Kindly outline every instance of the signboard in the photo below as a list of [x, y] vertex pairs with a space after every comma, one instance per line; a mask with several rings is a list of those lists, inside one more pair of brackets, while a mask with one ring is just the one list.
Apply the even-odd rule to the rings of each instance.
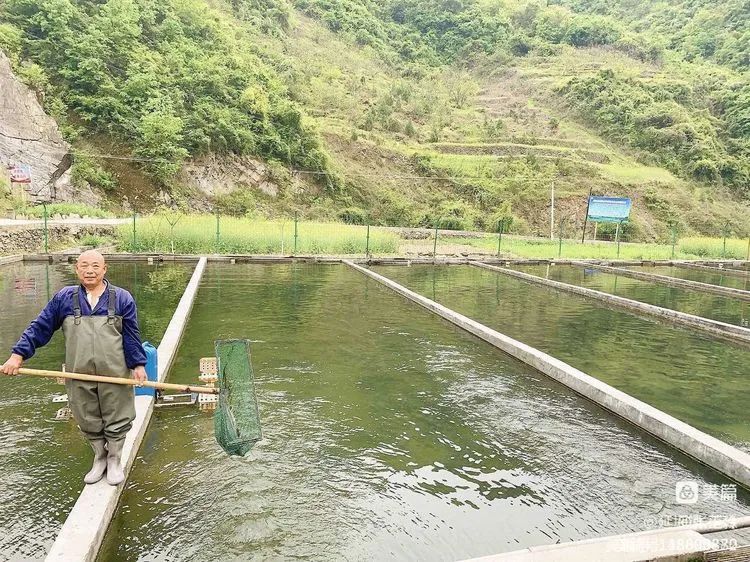
[[588, 214], [587, 219], [596, 222], [622, 222], [628, 219], [631, 208], [631, 198], [624, 198], [597, 196], [591, 196], [589, 199]]
[[31, 169], [29, 165], [25, 164], [16, 164], [10, 167], [10, 179], [11, 183], [31, 184]]

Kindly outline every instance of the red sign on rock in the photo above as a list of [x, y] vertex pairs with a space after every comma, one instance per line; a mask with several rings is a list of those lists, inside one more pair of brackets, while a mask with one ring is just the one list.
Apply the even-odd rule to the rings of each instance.
[[31, 184], [31, 169], [29, 165], [25, 164], [16, 164], [10, 167], [10, 182], [14, 183]]

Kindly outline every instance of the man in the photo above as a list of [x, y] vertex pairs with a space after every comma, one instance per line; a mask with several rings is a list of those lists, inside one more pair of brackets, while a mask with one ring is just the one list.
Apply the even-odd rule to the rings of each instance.
[[[71, 372], [119, 377], [128, 376], [132, 369], [133, 378], [142, 383], [146, 378], [146, 357], [141, 344], [135, 303], [130, 293], [109, 283], [106, 278], [107, 266], [102, 254], [90, 249], [78, 257], [75, 269], [81, 284], [65, 287], [58, 292], [25, 331], [12, 350], [12, 354], [0, 369], [5, 375], [16, 375], [23, 362], [33, 356], [37, 348], [47, 344], [56, 330], [62, 327], [65, 338], [66, 368]], [[134, 391], [132, 386], [72, 380], [66, 380], [68, 399], [74, 417], [95, 453], [92, 468], [83, 479], [88, 485], [97, 482], [106, 474], [109, 485], [119, 485], [124, 479], [121, 458], [124, 441], [135, 417]]]

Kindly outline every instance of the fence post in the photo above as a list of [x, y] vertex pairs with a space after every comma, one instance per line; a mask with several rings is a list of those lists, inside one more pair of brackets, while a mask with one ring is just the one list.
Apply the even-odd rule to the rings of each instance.
[[723, 241], [722, 258], [726, 258], [726, 244], [727, 238], [730, 232], [730, 224], [728, 220], [725, 224], [722, 232], [723, 236]]
[[676, 225], [672, 225], [672, 246], [671, 259], [674, 260], [675, 256], [675, 252], [677, 236], [677, 229]]
[[616, 234], [617, 254], [617, 258], [621, 257], [620, 256], [620, 229], [622, 224], [622, 220], [617, 223], [616, 230]]
[[438, 219], [435, 224], [435, 234], [433, 252], [433, 260], [436, 260], [436, 251], [438, 239], [438, 230], [440, 221]]
[[216, 239], [215, 246], [216, 244], [216, 249], [215, 253], [219, 255], [220, 243], [220, 211], [218, 205], [216, 208]]
[[48, 222], [47, 203], [42, 201], [43, 208], [44, 222], [44, 246], [45, 254], [49, 253], [48, 244]]
[[130, 253], [135, 253], [137, 252], [136, 239], [136, 222], [137, 214], [135, 211], [133, 214], [133, 237], [132, 252]]
[[294, 250], [292, 255], [296, 255], [297, 254], [298, 244], [298, 212], [295, 212], [294, 217]]
[[746, 261], [750, 261], [750, 237], [749, 235], [748, 242], [748, 246], [746, 258]]
[[505, 220], [504, 218], [499, 221], [498, 226], [498, 238], [497, 257], [499, 258], [500, 256], [502, 237], [503, 232], [505, 224]]
[[370, 257], [370, 226], [369, 221], [366, 227], [367, 228], [366, 235], [366, 250], [365, 257], [368, 258]]
[[558, 240], [559, 238], [558, 258], [562, 257], [561, 256], [562, 251], [563, 235], [563, 230], [564, 218], [560, 220], [559, 227], [559, 233]]

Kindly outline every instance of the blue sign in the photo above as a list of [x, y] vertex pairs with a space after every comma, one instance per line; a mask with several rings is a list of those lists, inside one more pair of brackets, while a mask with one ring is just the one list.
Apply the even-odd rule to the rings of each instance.
[[628, 220], [631, 207], [631, 198], [624, 198], [597, 196], [591, 196], [589, 199], [588, 220], [596, 222], [622, 222]]

